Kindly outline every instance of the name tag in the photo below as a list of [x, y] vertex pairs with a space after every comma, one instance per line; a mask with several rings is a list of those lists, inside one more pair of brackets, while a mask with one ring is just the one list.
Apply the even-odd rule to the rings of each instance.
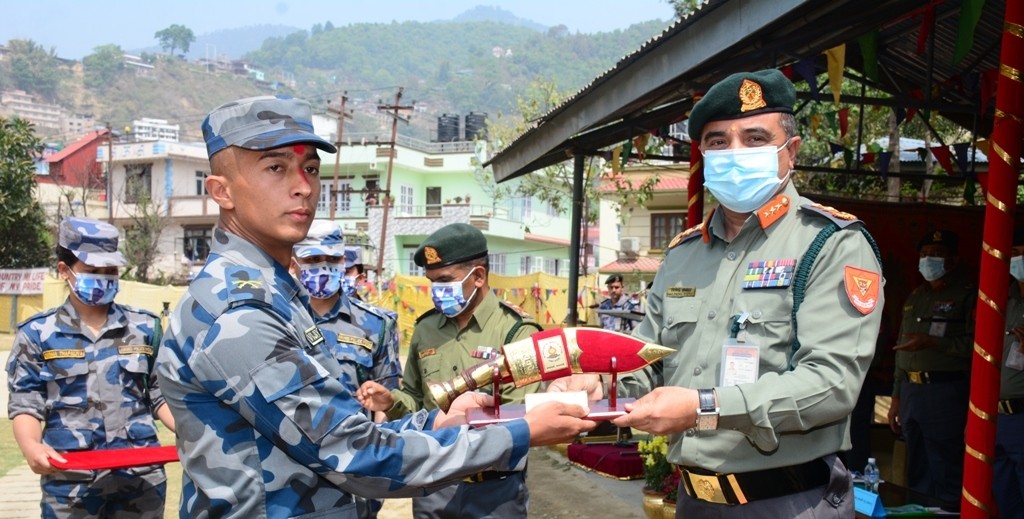
[[431, 356], [435, 355], [438, 351], [434, 348], [430, 348], [419, 352], [418, 357], [421, 359]]
[[58, 359], [85, 359], [86, 354], [84, 349], [58, 349], [56, 350], [49, 350], [42, 352], [43, 359], [47, 361]]
[[696, 287], [668, 287], [666, 291], [665, 297], [670, 298], [678, 298], [695, 297], [696, 291]]
[[373, 347], [373, 343], [367, 339], [349, 335], [338, 335], [337, 339], [339, 343], [342, 342], [356, 345], [368, 350], [372, 351]]
[[123, 345], [118, 347], [118, 355], [128, 355], [139, 354], [149, 356], [153, 356], [153, 347], [146, 345]]

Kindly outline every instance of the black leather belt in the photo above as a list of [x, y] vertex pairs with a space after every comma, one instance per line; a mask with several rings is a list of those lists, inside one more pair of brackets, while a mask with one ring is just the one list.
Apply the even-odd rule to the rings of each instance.
[[1007, 399], [998, 401], [998, 412], [1002, 414], [1013, 415], [1013, 414], [1024, 413], [1024, 399]]
[[966, 372], [960, 371], [907, 371], [906, 374], [909, 382], [915, 384], [927, 384], [949, 382], [963, 380], [967, 377]]
[[464, 478], [463, 481], [467, 483], [478, 483], [486, 481], [505, 479], [513, 475], [517, 474], [517, 471], [483, 471], [471, 475]]
[[830, 467], [820, 458], [802, 464], [779, 468], [744, 473], [724, 474], [716, 473], [696, 467], [688, 467], [680, 466], [681, 480], [686, 493], [692, 498], [714, 503], [734, 505], [793, 494], [827, 485], [830, 479]]

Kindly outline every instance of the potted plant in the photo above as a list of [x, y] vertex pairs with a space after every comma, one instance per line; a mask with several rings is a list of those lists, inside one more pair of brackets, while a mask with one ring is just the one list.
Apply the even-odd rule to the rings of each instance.
[[455, 199], [454, 198], [456, 204], [461, 204], [462, 202], [462, 197], [460, 196], [456, 196]]
[[644, 512], [649, 519], [661, 519], [663, 512], [663, 502], [665, 494], [665, 479], [673, 473], [673, 468], [667, 459], [668, 443], [667, 436], [653, 436], [649, 439], [638, 442], [638, 451], [643, 462], [644, 473], [643, 504]]
[[665, 494], [663, 498], [663, 519], [675, 519], [676, 515], [676, 501], [678, 496], [678, 492], [681, 474], [678, 467], [672, 467], [671, 471], [665, 478], [663, 482], [663, 490]]

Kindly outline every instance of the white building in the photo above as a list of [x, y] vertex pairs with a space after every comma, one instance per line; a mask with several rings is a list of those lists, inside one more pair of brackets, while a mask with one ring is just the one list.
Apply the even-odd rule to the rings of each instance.
[[160, 141], [179, 142], [180, 129], [180, 125], [176, 124], [169, 124], [167, 120], [150, 118], [142, 118], [132, 121], [133, 129], [132, 130], [133, 138], [138, 141]]

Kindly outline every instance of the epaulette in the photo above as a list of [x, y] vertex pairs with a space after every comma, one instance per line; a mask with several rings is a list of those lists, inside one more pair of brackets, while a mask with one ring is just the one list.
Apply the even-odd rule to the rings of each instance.
[[138, 307], [124, 305], [120, 305], [123, 311], [137, 313], [145, 315], [154, 318], [159, 318], [158, 314], [146, 309]]
[[501, 307], [512, 312], [516, 316], [523, 320], [533, 320], [533, 317], [520, 307], [511, 303], [504, 301], [499, 301]]
[[225, 275], [227, 287], [227, 303], [229, 307], [250, 303], [260, 303], [271, 305], [272, 301], [262, 276], [258, 269], [237, 265], [233, 265], [225, 268]]
[[696, 237], [700, 236], [704, 226], [704, 222], [681, 232], [670, 242], [666, 250], [672, 249], [679, 245]]
[[821, 215], [829, 219], [839, 227], [844, 228], [854, 223], [860, 222], [855, 215], [835, 209], [835, 208], [817, 203], [801, 204], [801, 209], [813, 214]]
[[422, 314], [418, 317], [417, 318], [415, 322], [417, 324], [422, 320], [430, 316], [438, 313], [437, 309], [436, 308], [432, 308]]
[[365, 312], [385, 320], [388, 317], [384, 309], [378, 307], [357, 299], [349, 298], [349, 303], [353, 306], [357, 307]]
[[51, 315], [57, 311], [61, 306], [57, 306], [37, 313], [25, 319], [16, 325], [16, 328], [20, 328], [35, 320], [47, 317]]

